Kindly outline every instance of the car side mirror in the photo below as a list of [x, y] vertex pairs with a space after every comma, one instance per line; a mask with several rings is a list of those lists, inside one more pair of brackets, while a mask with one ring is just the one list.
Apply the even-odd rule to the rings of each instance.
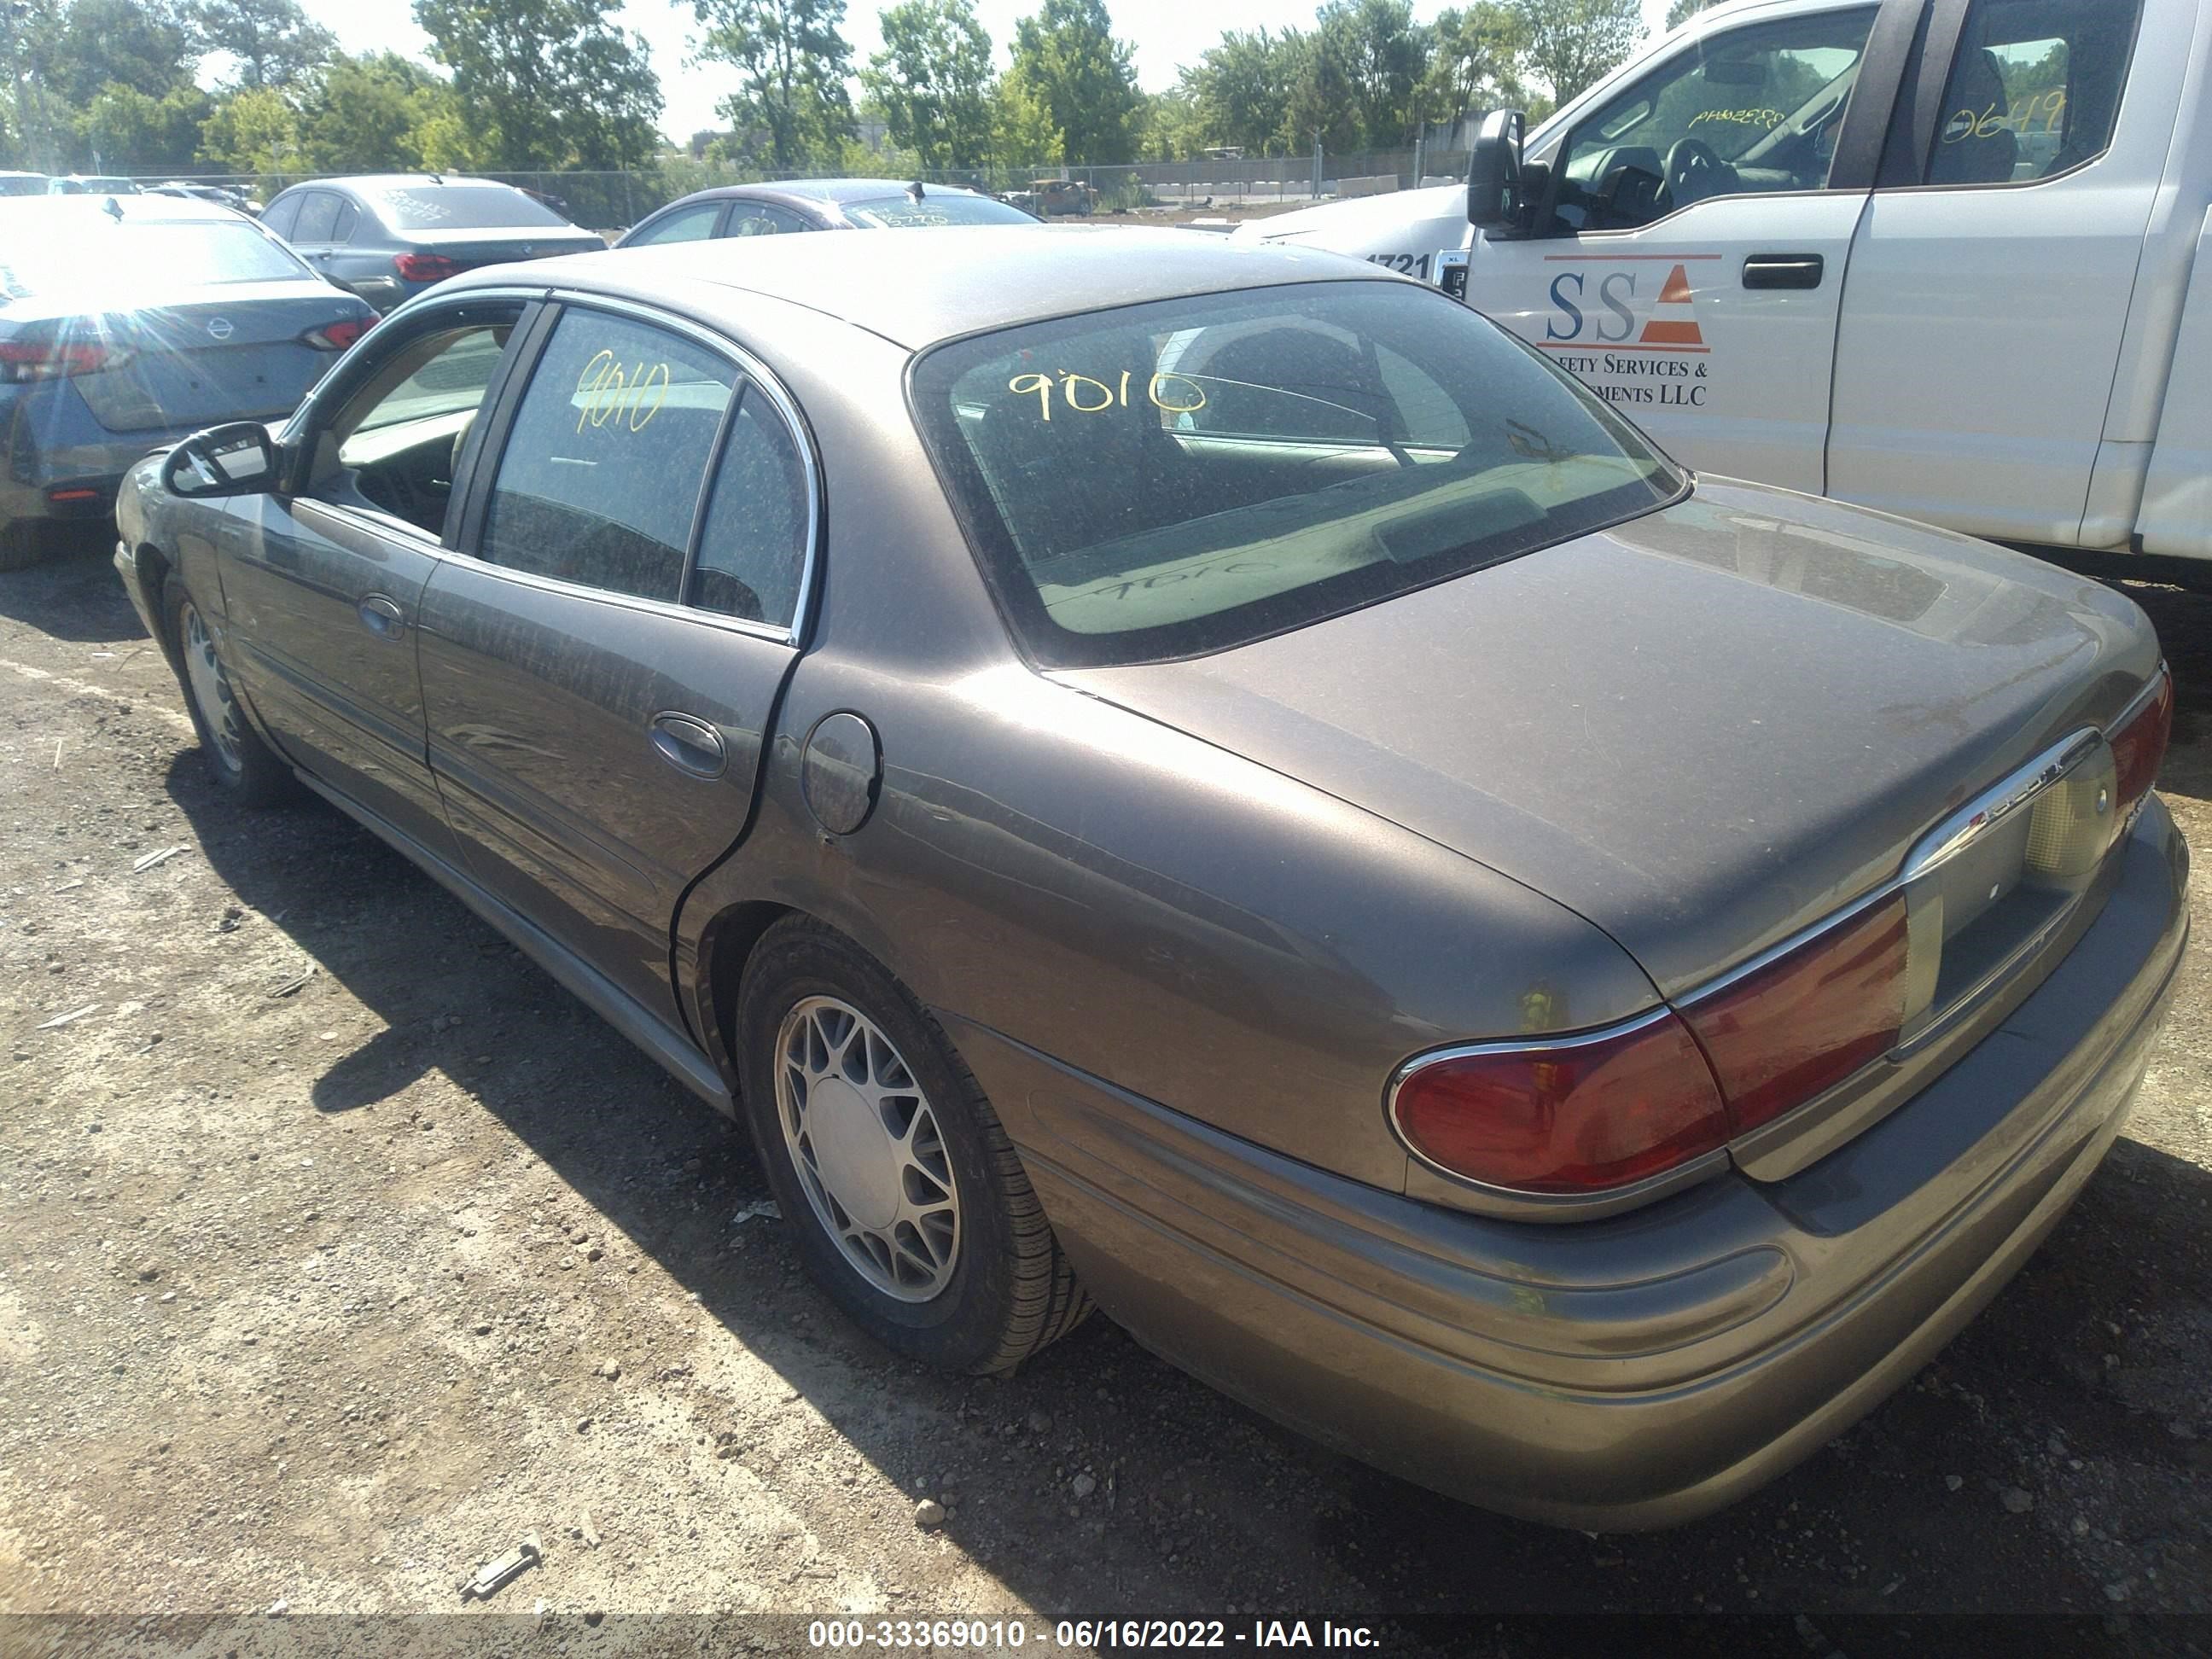
[[274, 491], [277, 480], [277, 448], [267, 428], [258, 422], [234, 422], [203, 430], [179, 442], [165, 458], [160, 473], [164, 488], [177, 496], [196, 499], [262, 494]]
[[1468, 179], [1468, 217], [1473, 227], [1488, 233], [1518, 229], [1523, 222], [1522, 155], [1526, 118], [1522, 112], [1500, 110], [1484, 117], [1470, 150]]

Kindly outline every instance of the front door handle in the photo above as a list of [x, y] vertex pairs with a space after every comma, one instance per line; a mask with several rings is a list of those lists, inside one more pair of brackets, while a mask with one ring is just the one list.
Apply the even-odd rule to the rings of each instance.
[[362, 599], [357, 606], [357, 614], [362, 625], [367, 630], [380, 638], [396, 640], [405, 631], [404, 613], [397, 601], [386, 596], [373, 593]]
[[721, 777], [727, 766], [726, 750], [720, 731], [714, 725], [683, 713], [670, 711], [655, 715], [650, 724], [650, 741], [656, 752], [670, 764], [689, 775], [708, 780]]
[[1820, 287], [1825, 273], [1825, 258], [1818, 253], [1753, 254], [1745, 259], [1742, 279], [1745, 289], [1814, 290]]

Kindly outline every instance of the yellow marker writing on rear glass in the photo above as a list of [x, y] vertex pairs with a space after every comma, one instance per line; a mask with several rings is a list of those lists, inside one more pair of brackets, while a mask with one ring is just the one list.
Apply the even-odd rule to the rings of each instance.
[[[1092, 377], [1061, 371], [1060, 376], [1060, 398], [1067, 408], [1077, 412], [1092, 413], [1130, 406], [1131, 371], [1121, 372], [1118, 388]], [[1207, 400], [1204, 388], [1193, 378], [1170, 373], [1156, 373], [1146, 386], [1148, 399], [1156, 409], [1171, 414], [1189, 414], [1205, 407]], [[1015, 376], [1008, 383], [1009, 391], [1019, 396], [1036, 395], [1042, 420], [1049, 422], [1053, 418], [1054, 377], [1039, 372]]]

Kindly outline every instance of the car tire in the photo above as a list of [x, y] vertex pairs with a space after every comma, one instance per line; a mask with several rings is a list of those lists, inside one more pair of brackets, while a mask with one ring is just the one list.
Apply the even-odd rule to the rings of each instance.
[[45, 562], [52, 553], [58, 542], [49, 524], [38, 520], [18, 520], [0, 526], [0, 573], [27, 568]]
[[1004, 1375], [1079, 1323], [1092, 1305], [1073, 1276], [1015, 1151], [984, 1093], [940, 1029], [901, 983], [846, 937], [808, 918], [788, 918], [764, 935], [747, 967], [734, 1018], [744, 1111], [770, 1185], [811, 1277], [851, 1319], [884, 1346], [942, 1370]]
[[224, 667], [214, 649], [212, 633], [180, 575], [172, 571], [165, 579], [161, 592], [162, 617], [172, 643], [185, 704], [211, 775], [217, 787], [246, 805], [266, 806], [291, 797], [297, 787], [288, 767], [260, 738], [236, 702]]

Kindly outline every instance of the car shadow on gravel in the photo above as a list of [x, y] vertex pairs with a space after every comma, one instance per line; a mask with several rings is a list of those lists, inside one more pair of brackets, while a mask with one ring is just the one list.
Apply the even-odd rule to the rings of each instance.
[[46, 561], [23, 570], [0, 574], [0, 614], [27, 624], [55, 639], [71, 642], [101, 641], [145, 637], [109, 556], [116, 543], [112, 526], [70, 526]]
[[[942, 1377], [916, 1369], [861, 1337], [805, 1285], [781, 1231], [750, 1214], [767, 1190], [749, 1145], [427, 877], [321, 802], [249, 814], [213, 788], [190, 749], [171, 764], [167, 787], [242, 910], [275, 924], [299, 960], [271, 969], [261, 999], [273, 1010], [326, 974], [366, 1008], [378, 1028], [331, 1057], [309, 1092], [315, 1110], [399, 1114], [392, 1097], [441, 1071], [819, 1413], [848, 1445], [909, 1496], [946, 1499], [949, 1537], [1034, 1607], [1087, 1615], [1324, 1609], [1346, 1616], [1594, 1612], [2109, 1612], [2108, 1583], [2157, 1605], [2153, 1565], [2168, 1585], [2210, 1583], [2201, 1515], [2202, 1374], [2212, 1358], [2212, 1285], [2203, 1242], [2212, 1179], [2193, 1164], [2126, 1141], [2021, 1279], [1902, 1393], [1802, 1468], [1717, 1518], [1661, 1535], [1587, 1538], [1470, 1510], [1327, 1452], [1213, 1394], [1097, 1318], [1008, 1382]], [[836, 1501], [818, 1468], [734, 1452], [800, 1513]], [[687, 1395], [702, 1425], [732, 1407]]]

